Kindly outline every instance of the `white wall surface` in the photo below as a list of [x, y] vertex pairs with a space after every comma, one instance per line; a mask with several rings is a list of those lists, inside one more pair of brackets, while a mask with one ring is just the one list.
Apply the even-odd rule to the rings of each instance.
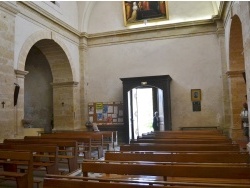
[[47, 1], [35, 1], [33, 2], [42, 8], [49, 13], [55, 16], [61, 20], [68, 24], [76, 29], [80, 29], [78, 27], [78, 13], [77, 2], [75, 1], [56, 1], [56, 4], [51, 3], [53, 2]]

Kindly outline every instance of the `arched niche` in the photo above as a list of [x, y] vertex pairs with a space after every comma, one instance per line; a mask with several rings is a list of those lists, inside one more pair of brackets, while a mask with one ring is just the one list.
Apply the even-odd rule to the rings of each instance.
[[164, 121], [164, 129], [167, 130], [172, 130], [171, 108], [170, 87], [170, 83], [172, 79], [169, 75], [162, 75], [158, 76], [152, 76], [140, 77], [120, 78], [120, 79], [123, 83], [123, 112], [125, 131], [124, 139], [128, 144], [129, 142], [129, 128], [130, 130], [129, 123], [129, 108], [128, 108], [130, 104], [128, 104], [128, 92], [134, 88], [141, 87], [155, 87], [160, 89], [163, 91], [163, 95]]

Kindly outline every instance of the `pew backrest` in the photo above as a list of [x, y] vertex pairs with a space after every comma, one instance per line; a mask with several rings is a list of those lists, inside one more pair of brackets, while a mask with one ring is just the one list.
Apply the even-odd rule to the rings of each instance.
[[115, 152], [110, 151], [105, 153], [105, 160], [118, 161], [143, 161], [164, 162], [180, 162], [201, 163], [237, 163], [250, 164], [250, 156], [247, 152], [239, 153], [164, 153], [137, 153], [125, 152], [113, 151]]
[[240, 148], [238, 144], [193, 144], [164, 144], [144, 143], [137, 143], [135, 144], [129, 144], [121, 145], [120, 147], [120, 151], [240, 151]]
[[[18, 151], [14, 151], [6, 149], [7, 150], [0, 150], [0, 163], [2, 167], [3, 165], [3, 171], [0, 172], [0, 176], [5, 176], [3, 177], [11, 178], [15, 179], [17, 183], [17, 187], [24, 188], [24, 187], [31, 188], [33, 187], [33, 156], [31, 152]], [[25, 173], [18, 172], [17, 169], [17, 162], [23, 162], [26, 164], [27, 168]]]

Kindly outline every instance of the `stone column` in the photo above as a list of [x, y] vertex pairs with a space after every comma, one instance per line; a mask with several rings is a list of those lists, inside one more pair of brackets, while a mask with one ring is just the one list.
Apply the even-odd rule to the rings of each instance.
[[87, 44], [87, 39], [86, 37], [82, 37], [80, 40], [80, 45], [79, 49], [80, 57], [80, 81], [81, 79], [80, 86], [80, 103], [81, 111], [80, 109], [81, 117], [81, 129], [87, 129], [85, 125], [85, 124], [88, 120], [88, 113], [87, 109], [88, 105], [86, 99], [87, 94], [87, 90], [86, 88], [88, 85], [88, 83], [86, 83], [86, 70], [87, 66], [85, 66], [86, 62], [86, 54], [88, 49]]
[[231, 130], [231, 136], [233, 140], [244, 140], [244, 138], [241, 122], [240, 113], [243, 107], [242, 106], [242, 101], [240, 97], [236, 97], [234, 96], [238, 96], [238, 92], [242, 91], [242, 93], [245, 89], [245, 84], [242, 84], [242, 78], [243, 80], [242, 72], [243, 74], [244, 70], [239, 70], [237, 71], [229, 71], [227, 72], [228, 78], [229, 78], [231, 83], [232, 107], [232, 113], [233, 119], [232, 117], [233, 125], [233, 126]]
[[24, 118], [24, 79], [25, 77], [28, 73], [28, 71], [16, 70], [15, 71], [16, 76], [16, 80], [15, 84], [19, 85], [20, 89], [19, 90], [18, 98], [16, 106], [14, 107], [15, 109], [15, 133], [16, 137], [22, 137], [23, 135], [23, 131], [24, 127], [23, 126], [22, 121]]
[[79, 102], [77, 100], [78, 90], [78, 82], [63, 82], [59, 83], [52, 83], [53, 89], [53, 110], [54, 126], [54, 130], [73, 130], [79, 128], [79, 124], [80, 124], [77, 116], [76, 115], [78, 112], [79, 107], [78, 109]]

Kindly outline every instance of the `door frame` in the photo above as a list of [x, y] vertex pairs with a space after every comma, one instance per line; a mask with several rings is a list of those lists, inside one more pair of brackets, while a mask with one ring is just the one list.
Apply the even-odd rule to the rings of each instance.
[[124, 124], [125, 132], [124, 139], [126, 143], [129, 143], [129, 126], [128, 105], [128, 91], [129, 91], [134, 88], [141, 86], [147, 86], [156, 87], [163, 90], [163, 94], [164, 102], [163, 106], [164, 110], [164, 126], [165, 130], [172, 130], [171, 108], [170, 87], [170, 83], [172, 79], [169, 75], [161, 75], [159, 76], [150, 76], [140, 77], [120, 78], [120, 79], [123, 83], [123, 112]]

